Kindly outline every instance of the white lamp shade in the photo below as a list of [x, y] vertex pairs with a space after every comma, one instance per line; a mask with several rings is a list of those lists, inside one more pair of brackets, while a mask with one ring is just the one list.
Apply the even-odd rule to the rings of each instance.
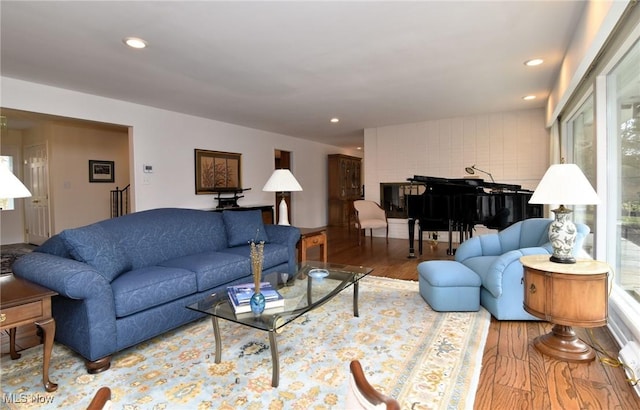
[[534, 192], [529, 202], [533, 204], [581, 205], [599, 204], [600, 200], [597, 194], [579, 167], [575, 164], [554, 164], [549, 167]]
[[17, 198], [31, 197], [31, 193], [19, 179], [10, 171], [6, 165], [0, 163], [0, 198], [4, 199]]
[[262, 190], [266, 192], [283, 192], [302, 191], [302, 188], [291, 172], [287, 169], [276, 169], [273, 173], [264, 186]]

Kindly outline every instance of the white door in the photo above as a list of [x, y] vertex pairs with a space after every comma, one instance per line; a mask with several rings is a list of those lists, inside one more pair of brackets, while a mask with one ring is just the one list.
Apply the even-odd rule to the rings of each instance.
[[31, 198], [25, 198], [25, 209], [27, 232], [27, 242], [33, 244], [39, 245], [49, 238], [50, 234], [49, 196], [48, 177], [47, 144], [41, 144], [39, 145], [27, 146], [24, 153], [25, 163], [25, 176], [26, 182], [32, 194]]

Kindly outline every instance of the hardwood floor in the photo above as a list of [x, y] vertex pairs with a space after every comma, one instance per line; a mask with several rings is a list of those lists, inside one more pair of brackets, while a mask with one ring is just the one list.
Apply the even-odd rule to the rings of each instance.
[[[544, 356], [532, 346], [532, 339], [551, 330], [551, 325], [545, 322], [509, 321], [498, 321], [492, 318], [484, 352], [482, 367], [474, 409], [478, 410], [519, 409], [618, 409], [625, 410], [640, 409], [640, 399], [629, 384], [622, 368], [610, 366], [600, 360], [607, 357], [599, 353], [596, 361], [586, 364], [567, 363]], [[436, 259], [454, 259], [446, 254], [446, 244], [441, 243], [436, 247], [430, 247], [426, 241], [423, 255], [415, 259], [408, 259], [408, 240], [390, 239], [387, 245], [384, 238], [364, 238], [363, 245], [359, 247], [355, 230], [329, 227], [327, 234], [329, 262], [370, 266], [374, 268], [373, 275], [406, 280], [417, 280], [417, 266], [421, 261]], [[593, 346], [600, 346], [613, 357], [617, 357], [619, 348], [606, 327], [593, 329], [593, 337], [584, 329], [575, 329], [579, 337]], [[309, 259], [319, 259], [318, 247], [309, 250]]]

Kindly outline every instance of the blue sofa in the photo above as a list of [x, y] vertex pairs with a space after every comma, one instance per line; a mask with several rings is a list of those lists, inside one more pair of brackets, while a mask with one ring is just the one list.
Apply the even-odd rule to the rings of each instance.
[[[477, 236], [463, 242], [458, 248], [455, 254], [455, 260], [469, 268], [481, 277], [480, 304], [484, 307], [498, 320], [540, 320], [525, 311], [523, 307], [524, 295], [523, 280], [523, 267], [519, 260], [521, 256], [536, 254], [552, 254], [552, 248], [548, 238], [548, 228], [553, 219], [533, 218], [518, 222], [497, 233]], [[576, 223], [577, 235], [574, 247], [574, 256], [588, 258], [588, 254], [582, 250], [584, 241], [590, 230], [587, 225]]]
[[55, 339], [83, 356], [90, 374], [109, 369], [112, 354], [132, 346], [199, 318], [203, 315], [185, 307], [214, 292], [224, 292], [229, 285], [252, 282], [249, 241], [265, 241], [263, 272], [277, 271], [293, 275], [296, 271], [297, 259], [296, 245], [301, 233], [296, 227], [263, 224], [260, 210], [212, 212], [188, 209], [165, 208], [138, 212], [78, 228], [65, 230], [51, 238], [33, 252], [18, 259], [13, 266], [14, 274], [56, 291], [60, 295], [53, 298], [52, 311], [56, 324]]

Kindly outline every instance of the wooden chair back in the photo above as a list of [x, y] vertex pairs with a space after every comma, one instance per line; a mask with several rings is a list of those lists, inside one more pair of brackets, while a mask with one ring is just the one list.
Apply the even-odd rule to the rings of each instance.
[[369, 410], [373, 409], [378, 410], [400, 410], [399, 403], [394, 399], [383, 394], [374, 388], [368, 381], [358, 360], [353, 360], [350, 364], [350, 368], [349, 387], [347, 399], [347, 409], [352, 410], [364, 409]]

